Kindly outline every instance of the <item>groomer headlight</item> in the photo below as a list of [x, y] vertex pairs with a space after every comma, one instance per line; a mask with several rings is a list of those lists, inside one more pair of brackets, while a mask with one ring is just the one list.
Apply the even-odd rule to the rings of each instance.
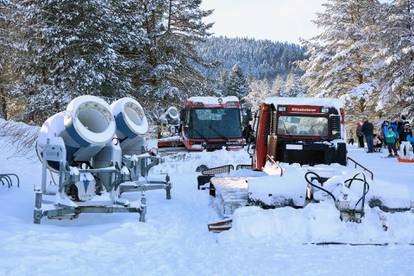
[[192, 105], [195, 106], [201, 107], [205, 105], [201, 102], [193, 102]]
[[233, 102], [235, 101], [231, 102], [227, 102], [226, 105], [228, 107], [237, 107], [238, 106], [238, 102]]
[[119, 142], [118, 138], [113, 138], [112, 140], [112, 144], [115, 145], [115, 146], [119, 144]]
[[322, 114], [323, 113], [328, 113], [329, 112], [329, 108], [323, 107], [321, 109]]
[[287, 110], [286, 106], [278, 106], [278, 111], [283, 112], [285, 112]]

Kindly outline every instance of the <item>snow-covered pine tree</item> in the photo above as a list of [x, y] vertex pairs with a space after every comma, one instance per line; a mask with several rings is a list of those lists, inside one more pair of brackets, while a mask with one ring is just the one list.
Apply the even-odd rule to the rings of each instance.
[[279, 75], [284, 79], [291, 70], [298, 75], [303, 74], [293, 65], [294, 61], [303, 59], [304, 55], [304, 49], [299, 45], [291, 43], [270, 41], [271, 40], [260, 40], [249, 38], [229, 38], [220, 36], [218, 37], [211, 37], [204, 43], [197, 43], [197, 51], [207, 60], [212, 62], [217, 61], [217, 67], [209, 68], [200, 68], [204, 75], [209, 78], [216, 79], [220, 77], [220, 71], [230, 71], [234, 64], [238, 63], [246, 77], [251, 77], [255, 79], [265, 79], [272, 81]]
[[284, 94], [283, 90], [285, 86], [285, 83], [283, 79], [279, 74], [274, 81], [271, 88], [270, 95], [268, 96], [280, 96]]
[[[22, 23], [22, 31], [27, 39], [27, 55], [31, 58], [20, 64], [20, 68], [25, 72], [24, 78], [19, 85], [20, 96], [23, 96], [26, 102], [26, 120], [38, 122], [59, 110], [63, 109], [72, 98], [84, 94], [89, 94], [103, 96], [109, 98], [119, 97], [131, 92], [131, 81], [129, 76], [130, 62], [120, 52], [135, 42], [137, 38], [129, 33], [134, 28], [124, 19], [121, 23], [118, 12], [121, 6], [115, 1], [106, 0], [102, 1], [94, 0], [77, 1], [59, 0], [41, 0], [39, 1], [22, 1], [25, 22]], [[134, 1], [122, 1], [122, 8], [126, 7]]]
[[286, 80], [285, 84], [283, 88], [283, 92], [281, 95], [281, 96], [288, 97], [292, 97], [303, 96], [304, 92], [304, 89], [301, 84], [300, 81], [299, 77], [292, 73], [289, 73]]
[[13, 36], [15, 31], [13, 23], [13, 15], [15, 11], [15, 7], [14, 3], [7, 0], [0, 0], [0, 69], [0, 118], [8, 119], [8, 114], [9, 91], [14, 73], [12, 69], [13, 60], [13, 56], [15, 56], [15, 46], [17, 42]]
[[377, 107], [384, 117], [398, 118], [400, 114], [405, 114], [412, 118], [414, 117], [414, 21], [414, 0], [396, 0], [389, 4], [384, 5], [385, 14], [382, 26], [382, 30], [379, 34], [379, 39], [382, 44], [382, 51], [379, 52], [378, 59], [384, 61], [379, 71], [380, 86], [379, 101]]
[[271, 92], [271, 86], [269, 82], [265, 79], [263, 80], [254, 80], [250, 82], [249, 91], [248, 95], [244, 98], [246, 102], [250, 104], [252, 112], [253, 112], [257, 111], [260, 106], [260, 105], [266, 98], [270, 96]]
[[376, 48], [370, 35], [377, 26], [379, 2], [375, 0], [351, 0], [347, 1], [337, 0], [329, 0], [324, 5], [325, 11], [318, 14], [315, 24], [322, 29], [322, 33], [305, 43], [308, 49], [308, 60], [300, 65], [306, 72], [303, 79], [311, 95], [325, 97], [346, 97], [350, 99], [349, 114], [354, 113], [364, 117], [372, 111], [367, 108], [377, 85], [372, 64], [372, 58], [375, 53]]
[[146, 59], [142, 71], [137, 74], [135, 81], [140, 92], [138, 95], [147, 106], [156, 106], [160, 105], [164, 106], [180, 102], [185, 98], [192, 95], [200, 94], [205, 87], [206, 81], [202, 74], [196, 69], [194, 65], [207, 65], [195, 50], [195, 43], [204, 41], [210, 34], [208, 31], [212, 25], [204, 23], [204, 18], [212, 13], [210, 10], [206, 11], [200, 8], [201, 0], [141, 0], [142, 6], [144, 13], [144, 25], [148, 38], [149, 43], [145, 46], [144, 55]]
[[248, 95], [249, 89], [248, 81], [247, 80], [239, 65], [239, 64], [236, 63], [233, 67], [229, 74], [225, 88], [226, 86], [225, 96], [235, 96], [241, 99]]

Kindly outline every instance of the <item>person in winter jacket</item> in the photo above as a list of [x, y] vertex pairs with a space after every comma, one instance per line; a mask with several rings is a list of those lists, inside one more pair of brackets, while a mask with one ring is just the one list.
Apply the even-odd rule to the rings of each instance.
[[362, 148], [364, 147], [364, 138], [362, 130], [362, 123], [360, 122], [358, 122], [356, 132], [357, 134], [359, 147]]
[[405, 122], [404, 127], [400, 134], [400, 141], [403, 142], [408, 141], [407, 138], [408, 136], [412, 137], [413, 136], [411, 128], [409, 124], [410, 123], [406, 123]]
[[385, 140], [388, 148], [389, 154], [388, 156], [390, 157], [398, 155], [397, 154], [396, 141], [397, 143], [398, 139], [397, 136], [392, 127], [389, 127], [386, 134], [385, 135]]
[[382, 124], [380, 130], [381, 128], [381, 132], [380, 136], [385, 139], [385, 135], [387, 134], [389, 125], [389, 121], [387, 120], [385, 120]]
[[361, 130], [365, 137], [365, 139], [367, 143], [368, 149], [368, 153], [370, 153], [374, 152], [373, 145], [373, 132], [374, 128], [373, 124], [369, 122], [368, 118], [366, 118], [362, 126]]
[[404, 115], [401, 115], [401, 117], [400, 121], [398, 121], [396, 125], [397, 125], [397, 132], [399, 137], [399, 141], [400, 143], [406, 140], [401, 139], [404, 138], [404, 133], [405, 125], [409, 124], [409, 123]]

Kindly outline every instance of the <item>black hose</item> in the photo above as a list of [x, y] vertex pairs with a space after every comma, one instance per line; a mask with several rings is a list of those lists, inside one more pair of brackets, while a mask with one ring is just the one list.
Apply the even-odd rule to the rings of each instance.
[[[359, 181], [363, 183], [363, 193], [362, 195], [358, 200], [354, 207], [355, 210], [359, 204], [362, 200], [362, 206], [361, 210], [363, 211], [364, 210], [365, 200], [370, 188], [368, 182], [367, 182], [365, 174], [361, 172], [360, 172], [356, 174], [351, 178], [344, 181], [344, 183], [348, 189], [352, 185], [355, 181]], [[336, 200], [335, 196], [332, 193], [320, 186], [316, 185], [312, 183], [308, 176], [311, 175], [315, 176], [319, 183], [322, 185], [322, 180], [320, 176], [314, 172], [307, 172], [305, 175], [305, 179], [311, 186], [316, 188], [325, 192], [332, 197], [335, 202]], [[359, 175], [362, 175], [362, 178], [358, 178]]]
[[335, 203], [336, 199], [335, 197], [332, 193], [325, 189], [320, 186], [313, 184], [311, 180], [309, 179], [308, 178], [309, 175], [311, 175], [315, 176], [318, 181], [322, 186], [323, 182], [320, 176], [314, 172], [307, 172], [305, 175], [305, 179], [309, 185], [323, 191], [329, 195], [331, 196]]

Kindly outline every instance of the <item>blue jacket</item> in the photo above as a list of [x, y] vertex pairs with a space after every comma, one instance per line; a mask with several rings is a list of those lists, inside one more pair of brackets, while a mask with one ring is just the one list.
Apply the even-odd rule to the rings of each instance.
[[410, 134], [409, 133], [406, 137], [406, 140], [411, 143], [414, 143], [414, 137]]
[[391, 144], [396, 143], [398, 139], [397, 140], [397, 136], [395, 132], [393, 131], [389, 132], [387, 129], [387, 133], [385, 135], [385, 140], [387, 144]]

